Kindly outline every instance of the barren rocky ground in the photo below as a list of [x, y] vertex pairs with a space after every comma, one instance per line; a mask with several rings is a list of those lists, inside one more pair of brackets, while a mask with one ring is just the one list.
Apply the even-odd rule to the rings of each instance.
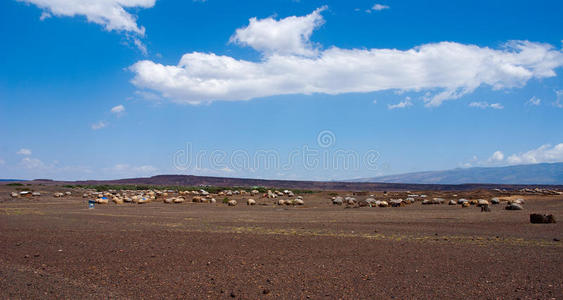
[[[69, 190], [54, 186], [29, 186], [43, 193], [41, 197], [13, 199], [8, 195], [14, 187], [0, 186], [0, 298], [74, 298], [243, 298], [247, 299], [290, 298], [369, 299], [378, 298], [484, 298], [563, 299], [563, 230], [563, 196], [520, 196], [526, 200], [523, 211], [506, 211], [503, 204], [492, 206], [492, 213], [483, 213], [476, 207], [463, 208], [459, 206], [414, 204], [396, 208], [348, 208], [330, 205], [330, 192], [304, 194], [305, 205], [297, 207], [276, 206], [271, 199], [257, 198], [257, 206], [215, 204], [192, 203], [168, 204], [157, 202], [145, 204], [99, 205], [89, 210], [79, 190], [72, 190], [72, 197], [52, 198], [52, 192]], [[553, 213], [559, 224], [529, 224], [529, 213]], [[490, 191], [465, 191], [456, 197], [476, 198], [494, 196]], [[429, 197], [440, 196], [452, 200], [454, 192], [428, 192]], [[402, 196], [377, 192], [375, 198]], [[337, 192], [343, 196], [353, 193]]]

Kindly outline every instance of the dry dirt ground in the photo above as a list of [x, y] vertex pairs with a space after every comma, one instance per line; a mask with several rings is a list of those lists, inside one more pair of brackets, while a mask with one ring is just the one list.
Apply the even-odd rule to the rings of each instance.
[[[563, 299], [563, 241], [563, 196], [524, 196], [526, 202], [522, 211], [506, 211], [503, 204], [492, 206], [492, 213], [483, 213], [476, 207], [463, 208], [459, 206], [414, 204], [397, 208], [347, 208], [331, 205], [329, 191], [304, 195], [306, 205], [298, 207], [281, 207], [272, 205], [273, 200], [257, 198], [259, 205], [229, 207], [224, 204], [183, 203], [177, 204], [151, 203], [147, 204], [101, 205], [89, 210], [79, 190], [73, 190], [73, 197], [53, 198], [51, 192], [67, 190], [59, 187], [29, 186], [43, 195], [30, 199], [10, 199], [9, 194], [15, 187], [0, 186], [0, 299], [53, 298], [171, 298], [320, 299], [456, 298]], [[560, 222], [555, 224], [529, 224], [529, 214], [533, 212], [554, 214]], [[464, 196], [490, 196], [488, 191], [474, 191]], [[452, 199], [452, 192], [439, 195]], [[384, 197], [382, 193], [375, 193], [376, 198]], [[352, 193], [338, 192], [342, 196]]]

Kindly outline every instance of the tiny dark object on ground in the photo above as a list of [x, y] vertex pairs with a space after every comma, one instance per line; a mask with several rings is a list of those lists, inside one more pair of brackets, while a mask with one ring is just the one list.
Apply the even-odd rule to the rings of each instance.
[[537, 214], [533, 213], [535, 214], [530, 214], [530, 222], [534, 224], [539, 224], [556, 223], [555, 217], [551, 214], [548, 215], [544, 214]]
[[489, 206], [490, 205], [482, 205], [481, 208], [481, 212], [491, 212], [491, 210]]

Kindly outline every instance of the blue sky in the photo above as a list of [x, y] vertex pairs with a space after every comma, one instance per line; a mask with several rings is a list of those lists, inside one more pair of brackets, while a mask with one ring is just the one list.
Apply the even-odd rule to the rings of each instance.
[[563, 161], [563, 35], [563, 4], [559, 1], [332, 1], [223, 1], [105, 0], [101, 1], [9, 0], [0, 3], [0, 178], [104, 179], [165, 174], [189, 174], [238, 177], [326, 180], [345, 179], [428, 170]]

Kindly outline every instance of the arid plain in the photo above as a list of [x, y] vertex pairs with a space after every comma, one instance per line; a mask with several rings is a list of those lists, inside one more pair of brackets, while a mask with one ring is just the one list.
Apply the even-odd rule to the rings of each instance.
[[[563, 214], [563, 195], [522, 194], [518, 190], [503, 193], [491, 190], [455, 191], [366, 192], [322, 191], [301, 194], [305, 205], [277, 205], [277, 200], [255, 195], [256, 205], [245, 205], [249, 195], [235, 195], [228, 197], [239, 202], [234, 207], [223, 203], [193, 203], [189, 196], [184, 203], [169, 204], [157, 200], [142, 205], [130, 203], [98, 205], [89, 210], [81, 189], [56, 186], [30, 185], [22, 188], [41, 192], [39, 197], [11, 198], [14, 186], [0, 185], [0, 298], [242, 298], [246, 299], [291, 298], [327, 298], [350, 299], [383, 298], [518, 298], [559, 299], [563, 297], [563, 228], [561, 222], [553, 224], [530, 224], [529, 215], [533, 213], [549, 213], [560, 219]], [[331, 197], [350, 196], [360, 200], [370, 197], [382, 200], [405, 198], [410, 194], [444, 198], [445, 204], [422, 205], [420, 201], [400, 207], [363, 207], [332, 204]], [[492, 212], [483, 212], [475, 206], [448, 205], [447, 200], [488, 198], [499, 197], [500, 204], [490, 206]], [[505, 210], [506, 200], [524, 198], [523, 210]], [[55, 198], [52, 193], [70, 191], [70, 196]]]

